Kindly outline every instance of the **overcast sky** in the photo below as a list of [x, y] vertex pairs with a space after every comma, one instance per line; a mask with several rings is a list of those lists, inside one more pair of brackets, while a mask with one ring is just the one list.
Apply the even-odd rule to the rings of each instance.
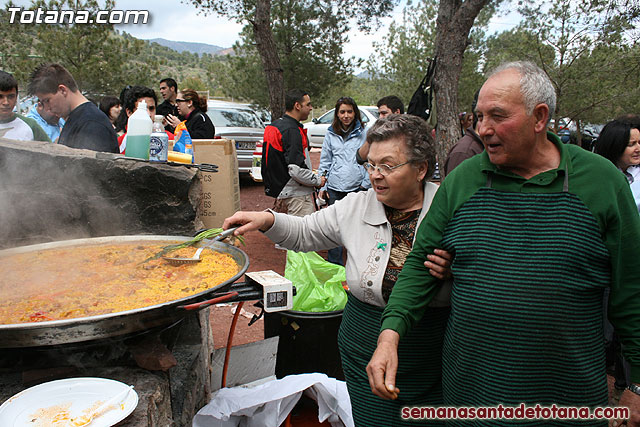
[[[162, 38], [179, 41], [201, 42], [220, 46], [226, 48], [231, 47], [238, 38], [243, 25], [216, 15], [205, 16], [198, 13], [198, 9], [191, 4], [180, 3], [179, 6], [175, 1], [159, 0], [152, 2], [128, 0], [116, 0], [117, 7], [126, 10], [140, 8], [142, 4], [149, 9], [153, 21], [146, 25], [120, 25], [116, 27], [142, 39]], [[349, 35], [350, 42], [345, 46], [345, 54], [349, 57], [353, 56], [366, 59], [373, 51], [371, 42], [382, 39], [382, 35], [386, 33], [389, 25], [394, 19], [401, 19], [402, 8], [398, 6], [394, 11], [393, 16], [385, 19], [381, 30], [372, 35], [365, 35], [353, 30]]]
[[[150, 11], [150, 20], [147, 24], [117, 25], [118, 30], [127, 32], [140, 39], [164, 38], [169, 40], [207, 43], [225, 48], [230, 48], [238, 38], [243, 25], [215, 15], [204, 16], [190, 3], [178, 2], [174, 0], [116, 0], [116, 8], [122, 10], [135, 10], [142, 9]], [[366, 35], [354, 30], [349, 35], [349, 42], [345, 47], [345, 56], [367, 59], [373, 51], [373, 42], [382, 40], [388, 29], [389, 24], [394, 20], [401, 20], [402, 7], [406, 4], [406, 0], [401, 0], [399, 5], [395, 9], [391, 17], [383, 19], [383, 27], [371, 35]], [[517, 24], [518, 17], [511, 14], [502, 17], [494, 18], [490, 27], [490, 32], [501, 31], [511, 28]], [[13, 0], [19, 6], [27, 6], [31, 2], [27, 0]], [[5, 8], [6, 0], [0, 0]]]

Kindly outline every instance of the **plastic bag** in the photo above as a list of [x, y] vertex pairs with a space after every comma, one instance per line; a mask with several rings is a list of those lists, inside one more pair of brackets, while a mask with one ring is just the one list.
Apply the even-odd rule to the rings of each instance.
[[293, 306], [291, 310], [309, 312], [326, 312], [343, 310], [347, 301], [347, 295], [341, 283], [346, 281], [345, 267], [326, 261], [315, 252], [303, 252], [287, 251], [287, 258], [284, 276], [291, 281], [296, 288], [296, 295], [293, 299]]

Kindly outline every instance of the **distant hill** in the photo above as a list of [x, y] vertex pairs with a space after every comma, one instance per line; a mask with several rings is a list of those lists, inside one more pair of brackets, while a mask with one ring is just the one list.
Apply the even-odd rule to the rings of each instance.
[[200, 55], [207, 53], [213, 55], [223, 55], [229, 52], [229, 48], [224, 48], [219, 46], [202, 43], [193, 42], [175, 41], [168, 40], [161, 38], [147, 40], [151, 43], [157, 43], [162, 46], [167, 47], [181, 53], [186, 51]]

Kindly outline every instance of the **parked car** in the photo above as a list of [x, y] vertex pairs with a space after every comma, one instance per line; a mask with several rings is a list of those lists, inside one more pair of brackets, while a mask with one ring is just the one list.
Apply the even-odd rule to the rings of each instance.
[[252, 109], [259, 117], [265, 125], [267, 125], [271, 123], [271, 112], [267, 109], [263, 107], [259, 106], [255, 104], [241, 104], [248, 108]]
[[[596, 143], [600, 133], [605, 125], [599, 124], [586, 124], [582, 130], [581, 136], [582, 142], [581, 146], [585, 149], [589, 151], [594, 151]], [[577, 143], [577, 135], [574, 133], [572, 133], [572, 143]]]
[[[567, 119], [560, 118], [558, 122], [558, 130], [557, 134], [560, 138], [562, 142], [566, 143], [570, 143], [570, 136], [571, 132], [568, 125]], [[555, 119], [551, 119], [548, 125], [548, 129], [552, 132], [555, 132], [554, 127], [555, 129]]]
[[[331, 109], [318, 118], [314, 118], [311, 122], [305, 123], [304, 127], [307, 131], [309, 139], [309, 143], [311, 147], [321, 147], [327, 130], [332, 123], [333, 122], [335, 109]], [[361, 114], [363, 125], [369, 126], [376, 121], [379, 116], [377, 106], [358, 106]]]
[[215, 127], [215, 138], [223, 138], [235, 140], [238, 162], [239, 172], [243, 174], [248, 174], [251, 170], [253, 153], [256, 147], [256, 142], [262, 142], [264, 133], [265, 125], [253, 109], [246, 105], [230, 102], [209, 100], [207, 104], [207, 114], [212, 121]]
[[34, 105], [38, 102], [37, 97], [33, 96], [26, 96], [19, 99], [14, 108], [14, 112], [22, 115], [26, 115], [29, 111], [33, 105]]

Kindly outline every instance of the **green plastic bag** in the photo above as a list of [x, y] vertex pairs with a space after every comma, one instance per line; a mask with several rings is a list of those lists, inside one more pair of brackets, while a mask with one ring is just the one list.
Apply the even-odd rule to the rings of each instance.
[[296, 295], [293, 299], [293, 306], [291, 310], [309, 312], [326, 312], [343, 310], [347, 301], [347, 295], [341, 283], [346, 281], [345, 267], [326, 261], [315, 252], [303, 252], [287, 251], [287, 258], [284, 277], [289, 279], [296, 288]]

